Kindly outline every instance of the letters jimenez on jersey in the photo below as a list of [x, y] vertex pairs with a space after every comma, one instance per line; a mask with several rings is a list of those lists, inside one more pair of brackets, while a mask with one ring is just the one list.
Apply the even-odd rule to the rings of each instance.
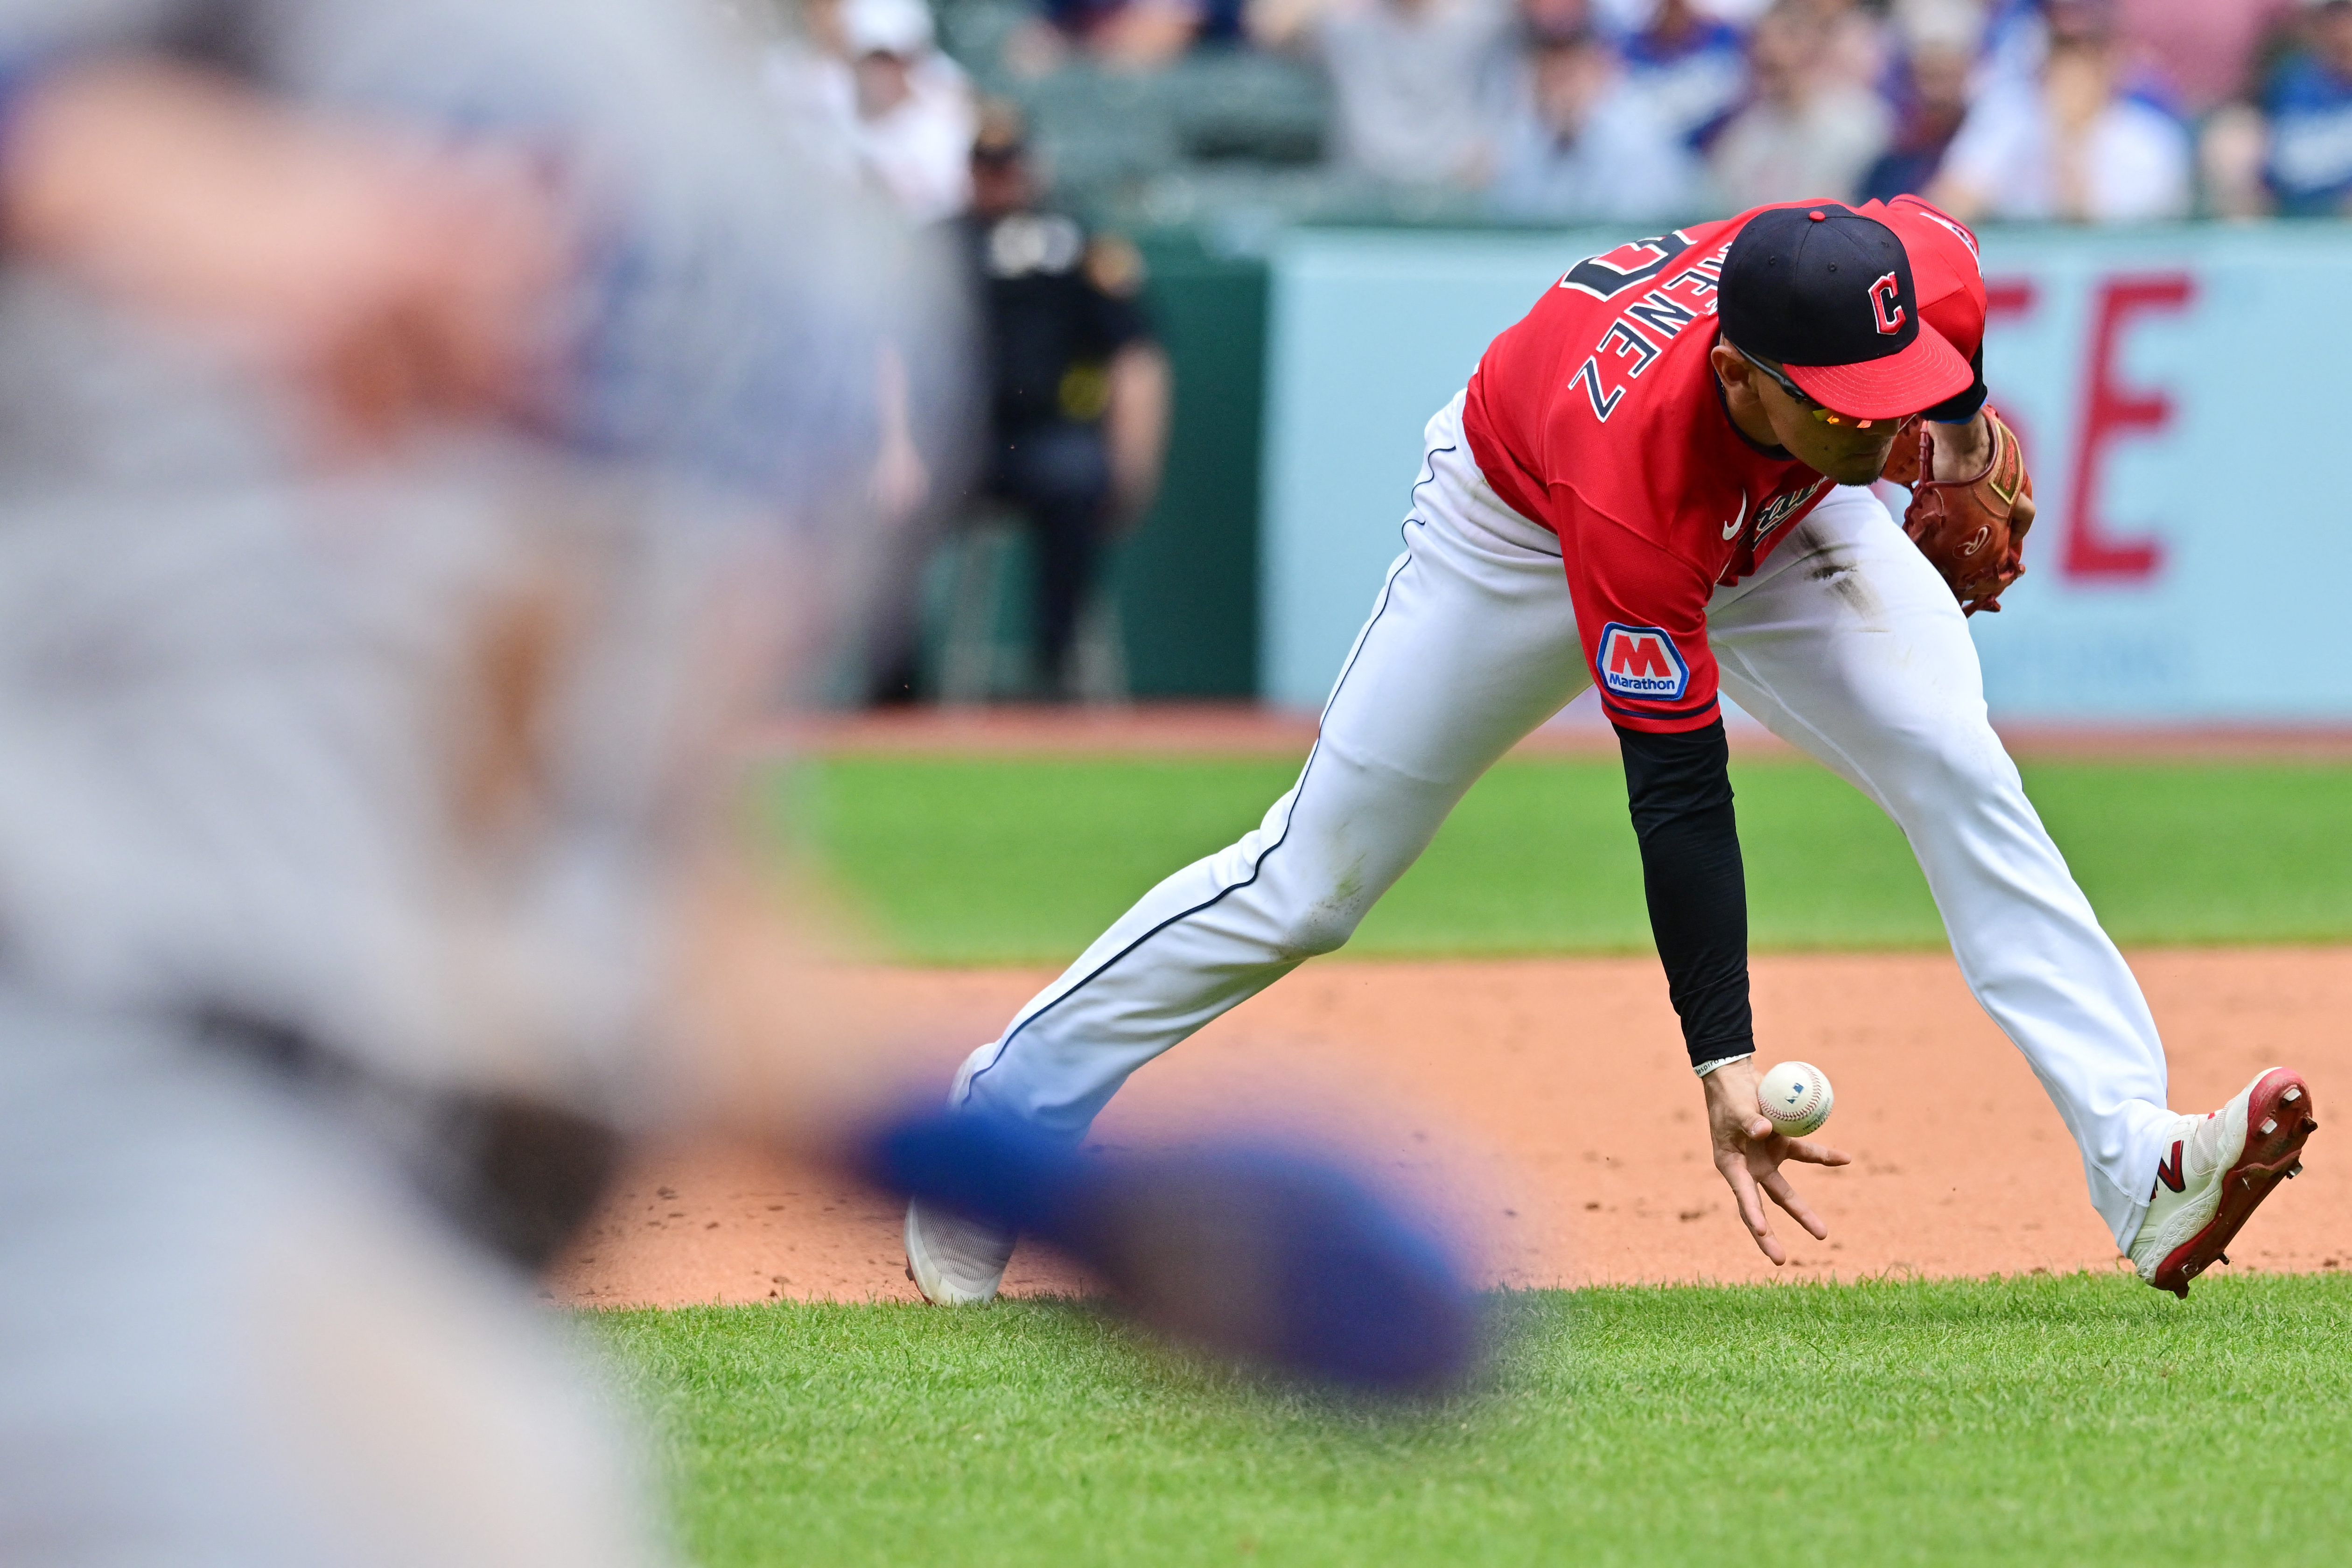
[[1688, 237], [1680, 232], [1659, 238], [1635, 241], [1579, 264], [1563, 276], [1557, 288], [1579, 291], [1605, 303], [1623, 303], [1570, 382], [1586, 389], [1595, 417], [1605, 423], [1622, 402], [1630, 383], [1639, 378], [1685, 328], [1717, 314], [1716, 292], [1729, 241], [1681, 268], [1657, 288], [1643, 287], [1667, 272], [1689, 250]]
[[1829, 482], [1780, 450], [1757, 447], [1732, 426], [1707, 356], [1717, 337], [1716, 292], [1728, 247], [1748, 215], [1627, 244], [1572, 267], [1521, 321], [1492, 342], [1470, 384], [1463, 418], [1474, 457], [1500, 499], [1559, 535], [1584, 653], [1609, 717], [1629, 729], [1671, 731], [1699, 728], [1718, 717], [1717, 671], [1706, 637], [1706, 609], [1717, 584], [1739, 581], [1829, 491]]

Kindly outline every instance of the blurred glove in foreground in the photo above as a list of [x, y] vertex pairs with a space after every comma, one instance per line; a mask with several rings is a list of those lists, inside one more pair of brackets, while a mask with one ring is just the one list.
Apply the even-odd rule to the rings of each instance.
[[868, 1157], [871, 1176], [892, 1192], [1047, 1242], [1091, 1268], [1144, 1322], [1193, 1345], [1280, 1370], [1376, 1393], [1440, 1394], [1464, 1384], [1476, 1363], [1479, 1316], [1464, 1276], [1434, 1235], [1338, 1164], [1270, 1141], [1141, 1155], [1077, 1152], [1062, 1141], [1012, 1120], [943, 1112], [905, 1117], [874, 1135]]

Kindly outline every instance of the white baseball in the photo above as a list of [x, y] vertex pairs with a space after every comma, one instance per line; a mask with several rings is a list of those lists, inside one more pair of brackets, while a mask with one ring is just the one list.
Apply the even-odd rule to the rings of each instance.
[[1802, 1061], [1785, 1061], [1771, 1067], [1760, 1079], [1758, 1093], [1760, 1111], [1783, 1136], [1799, 1137], [1809, 1135], [1823, 1125], [1834, 1106], [1834, 1093], [1829, 1081], [1817, 1067]]

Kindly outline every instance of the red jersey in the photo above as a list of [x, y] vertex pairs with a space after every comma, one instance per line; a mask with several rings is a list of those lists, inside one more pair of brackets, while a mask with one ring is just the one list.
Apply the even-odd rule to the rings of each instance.
[[[1743, 579], [1830, 490], [1832, 482], [1779, 449], [1758, 447], [1731, 423], [1710, 359], [1721, 265], [1750, 213], [1626, 245], [1578, 264], [1487, 350], [1469, 384], [1463, 420], [1474, 458], [1500, 499], [1558, 534], [1585, 656], [1612, 721], [1631, 729], [1666, 732], [1700, 728], [1718, 717], [1717, 671], [1706, 637], [1706, 611], [1716, 586]], [[1916, 196], [1852, 209], [1893, 228], [1908, 254], [1922, 321], [1969, 358], [1981, 353], [1986, 302], [1973, 234]]]

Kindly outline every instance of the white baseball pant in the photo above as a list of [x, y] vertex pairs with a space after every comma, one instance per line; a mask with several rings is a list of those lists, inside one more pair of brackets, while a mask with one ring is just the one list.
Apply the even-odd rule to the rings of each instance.
[[[951, 1100], [1080, 1135], [1130, 1072], [1313, 955], [1335, 950], [1428, 844], [1449, 810], [1484, 771], [1589, 684], [1556, 537], [1501, 501], [1483, 479], [1461, 434], [1459, 396], [1432, 419], [1400, 554], [1341, 670], [1299, 780], [1239, 842], [1174, 874], [1153, 889], [961, 1068]], [[1856, 785], [1902, 826], [1927, 877], [1965, 978], [1979, 1003], [2027, 1058], [2081, 1149], [2093, 1203], [2123, 1248], [2137, 1230], [2169, 1120], [2165, 1058], [2146, 1000], [2025, 796], [2018, 773], [1989, 723], [1968, 623], [1946, 585], [1868, 489], [1837, 489], [1746, 581], [1717, 590], [1707, 616], [1724, 690], [1769, 729]]]

